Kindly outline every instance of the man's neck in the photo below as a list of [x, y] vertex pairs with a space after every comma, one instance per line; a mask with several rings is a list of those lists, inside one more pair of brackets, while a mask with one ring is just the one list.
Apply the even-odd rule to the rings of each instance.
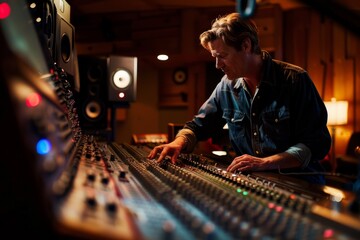
[[261, 80], [263, 76], [263, 70], [262, 68], [263, 64], [261, 56], [259, 54], [259, 58], [258, 56], [255, 57], [251, 68], [250, 67], [250, 71], [247, 77], [244, 77], [244, 80], [246, 84], [248, 89], [250, 92], [252, 96], [254, 96], [256, 89], [260, 83]]

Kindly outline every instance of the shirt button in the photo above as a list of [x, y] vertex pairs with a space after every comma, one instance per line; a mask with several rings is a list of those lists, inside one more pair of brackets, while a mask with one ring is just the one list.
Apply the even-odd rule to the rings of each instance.
[[275, 122], [277, 123], [279, 121], [276, 117]]
[[252, 116], [256, 116], [256, 113], [252, 113]]
[[259, 153], [259, 151], [254, 152], [258, 155]]
[[234, 122], [234, 118], [233, 119], [232, 117], [231, 122]]
[[255, 137], [257, 134], [256, 132], [253, 133]]

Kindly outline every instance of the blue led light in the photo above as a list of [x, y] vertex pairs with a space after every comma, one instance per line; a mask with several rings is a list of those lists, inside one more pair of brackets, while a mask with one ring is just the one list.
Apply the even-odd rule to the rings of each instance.
[[[236, 3], [236, 10], [239, 14], [240, 12], [241, 17], [245, 19], [248, 18], [250, 18], [255, 12], [256, 4], [256, 0], [248, 0], [244, 2], [241, 0], [237, 0]], [[246, 5], [246, 6], [243, 5], [247, 4]]]
[[36, 146], [37, 153], [41, 155], [44, 155], [50, 152], [51, 148], [51, 144], [50, 144], [49, 140], [45, 139], [40, 139], [42, 140], [39, 140]]

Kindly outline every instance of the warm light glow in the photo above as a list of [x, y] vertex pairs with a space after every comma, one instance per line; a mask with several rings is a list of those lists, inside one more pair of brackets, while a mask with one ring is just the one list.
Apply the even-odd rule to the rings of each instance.
[[328, 120], [327, 124], [331, 126], [348, 124], [347, 123], [348, 119], [348, 102], [346, 101], [337, 101], [336, 98], [332, 98], [331, 101], [325, 102], [325, 105], [327, 109], [328, 115]]
[[168, 55], [164, 54], [161, 54], [157, 56], [157, 59], [161, 61], [165, 61], [169, 59]]
[[340, 202], [345, 196], [344, 192], [338, 189], [327, 186], [326, 185], [323, 189], [324, 192], [330, 195], [331, 195], [331, 200], [333, 201]]
[[213, 154], [219, 156], [226, 156], [227, 155], [226, 151], [212, 151]]

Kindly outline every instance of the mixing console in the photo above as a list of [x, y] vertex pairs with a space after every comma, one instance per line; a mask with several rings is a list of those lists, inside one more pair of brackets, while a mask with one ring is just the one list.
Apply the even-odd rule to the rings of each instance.
[[[83, 135], [75, 159], [77, 169], [71, 189], [57, 205], [59, 225], [63, 226], [67, 233], [72, 235], [81, 234], [102, 239], [353, 239], [359, 230], [354, 227], [360, 222], [349, 214], [341, 214], [339, 210], [319, 206], [318, 202], [331, 202], [330, 196], [324, 192], [312, 194], [309, 190], [292, 188], [290, 184], [279, 184], [275, 181], [271, 181], [266, 177], [229, 173], [222, 169], [211, 159], [195, 154], [181, 154], [177, 165], [166, 161], [160, 165], [146, 158], [150, 150], [147, 146], [139, 145], [97, 142], [94, 137]], [[319, 207], [331, 215], [335, 214], [347, 221], [350, 225], [331, 222], [328, 217], [322, 218], [317, 212]]]

